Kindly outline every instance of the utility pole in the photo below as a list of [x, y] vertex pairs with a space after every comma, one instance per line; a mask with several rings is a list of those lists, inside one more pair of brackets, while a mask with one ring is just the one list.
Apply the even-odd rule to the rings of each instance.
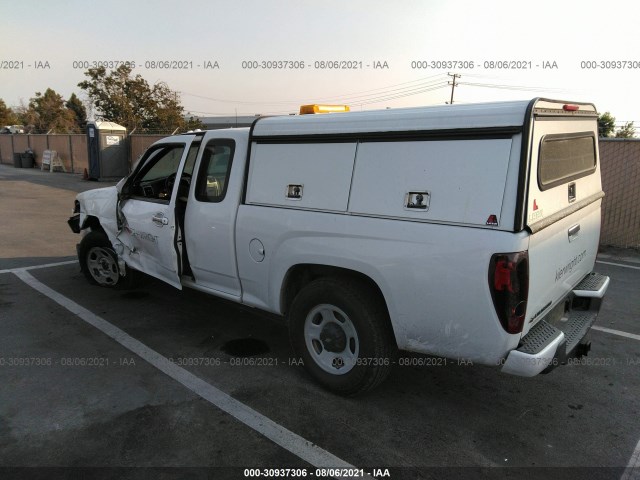
[[451, 95], [449, 104], [453, 104], [454, 102], [453, 98], [455, 86], [457, 86], [456, 79], [461, 77], [461, 75], [457, 74], [453, 74], [447, 73], [449, 74], [446, 74], [454, 79], [450, 82], [447, 83], [451, 85]]

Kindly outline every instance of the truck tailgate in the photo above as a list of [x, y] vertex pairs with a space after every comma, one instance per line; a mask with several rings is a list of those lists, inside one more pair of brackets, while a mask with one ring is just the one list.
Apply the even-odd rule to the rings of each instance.
[[592, 271], [598, 250], [601, 217], [600, 210], [601, 199], [595, 201], [530, 236], [529, 254], [530, 267], [528, 305], [523, 334], [527, 333], [531, 327], [570, 293], [582, 279]]
[[600, 232], [602, 192], [597, 142], [597, 114], [594, 106], [587, 104], [573, 105], [560, 102], [542, 100], [537, 102], [533, 111], [530, 150], [530, 164], [526, 203], [527, 210], [526, 225], [531, 234], [529, 249], [529, 295], [523, 335], [527, 333], [540, 319], [569, 295], [572, 291], [593, 269], [598, 249]]

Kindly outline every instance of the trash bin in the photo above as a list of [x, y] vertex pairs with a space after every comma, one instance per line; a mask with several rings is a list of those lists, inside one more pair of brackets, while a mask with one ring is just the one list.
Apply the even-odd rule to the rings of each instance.
[[21, 158], [22, 154], [18, 153], [13, 153], [13, 159], [14, 167], [17, 168], [22, 168], [22, 162]]
[[21, 155], [21, 164], [22, 168], [33, 168], [35, 163], [34, 159], [34, 155], [32, 151], [27, 151]]

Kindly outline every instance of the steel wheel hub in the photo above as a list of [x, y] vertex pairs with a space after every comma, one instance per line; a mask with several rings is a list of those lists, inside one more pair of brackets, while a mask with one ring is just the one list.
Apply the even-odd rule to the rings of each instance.
[[336, 375], [342, 375], [348, 373], [356, 365], [359, 353], [359, 339], [354, 325], [348, 316], [336, 306], [328, 304], [323, 304], [317, 306], [310, 311], [305, 320], [304, 329], [305, 342], [307, 349], [315, 363], [326, 372]]
[[99, 285], [112, 286], [118, 282], [119, 276], [118, 266], [114, 255], [109, 250], [102, 247], [94, 247], [89, 250], [87, 257], [87, 267], [93, 278]]

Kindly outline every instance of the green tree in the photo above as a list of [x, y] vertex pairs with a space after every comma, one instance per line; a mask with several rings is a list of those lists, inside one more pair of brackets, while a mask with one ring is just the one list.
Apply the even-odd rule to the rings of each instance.
[[26, 124], [34, 125], [37, 132], [69, 133], [74, 131], [75, 127], [75, 120], [74, 113], [65, 107], [65, 103], [63, 97], [49, 87], [44, 93], [36, 92], [35, 96], [30, 99], [28, 107], [25, 113], [26, 119]]
[[19, 119], [15, 112], [10, 108], [6, 106], [5, 100], [0, 99], [0, 128], [6, 126], [19, 124]]
[[90, 69], [84, 73], [87, 79], [77, 85], [86, 92], [96, 109], [104, 119], [121, 124], [131, 131], [135, 128], [139, 131], [158, 131], [171, 132], [176, 129], [184, 130], [186, 123], [184, 116], [184, 109], [181, 105], [178, 93], [170, 89], [167, 84], [160, 82], [150, 86], [146, 80], [140, 75], [132, 76], [132, 68], [124, 64], [108, 73], [104, 67]]
[[87, 120], [87, 114], [86, 109], [81, 100], [77, 97], [75, 93], [72, 94], [65, 104], [65, 106], [68, 110], [72, 111], [74, 115], [75, 125], [77, 130], [84, 130], [86, 126]]
[[609, 112], [605, 112], [598, 117], [598, 131], [600, 137], [609, 137], [613, 135], [615, 130], [615, 118]]
[[635, 131], [634, 122], [632, 121], [630, 122], [626, 122], [624, 126], [619, 129], [618, 130], [615, 135], [616, 138], [633, 138], [635, 135]]
[[204, 124], [201, 121], [198, 117], [196, 117], [190, 116], [189, 118], [185, 120], [185, 124], [183, 128], [184, 131], [187, 131], [201, 129], [201, 130], [205, 128]]

